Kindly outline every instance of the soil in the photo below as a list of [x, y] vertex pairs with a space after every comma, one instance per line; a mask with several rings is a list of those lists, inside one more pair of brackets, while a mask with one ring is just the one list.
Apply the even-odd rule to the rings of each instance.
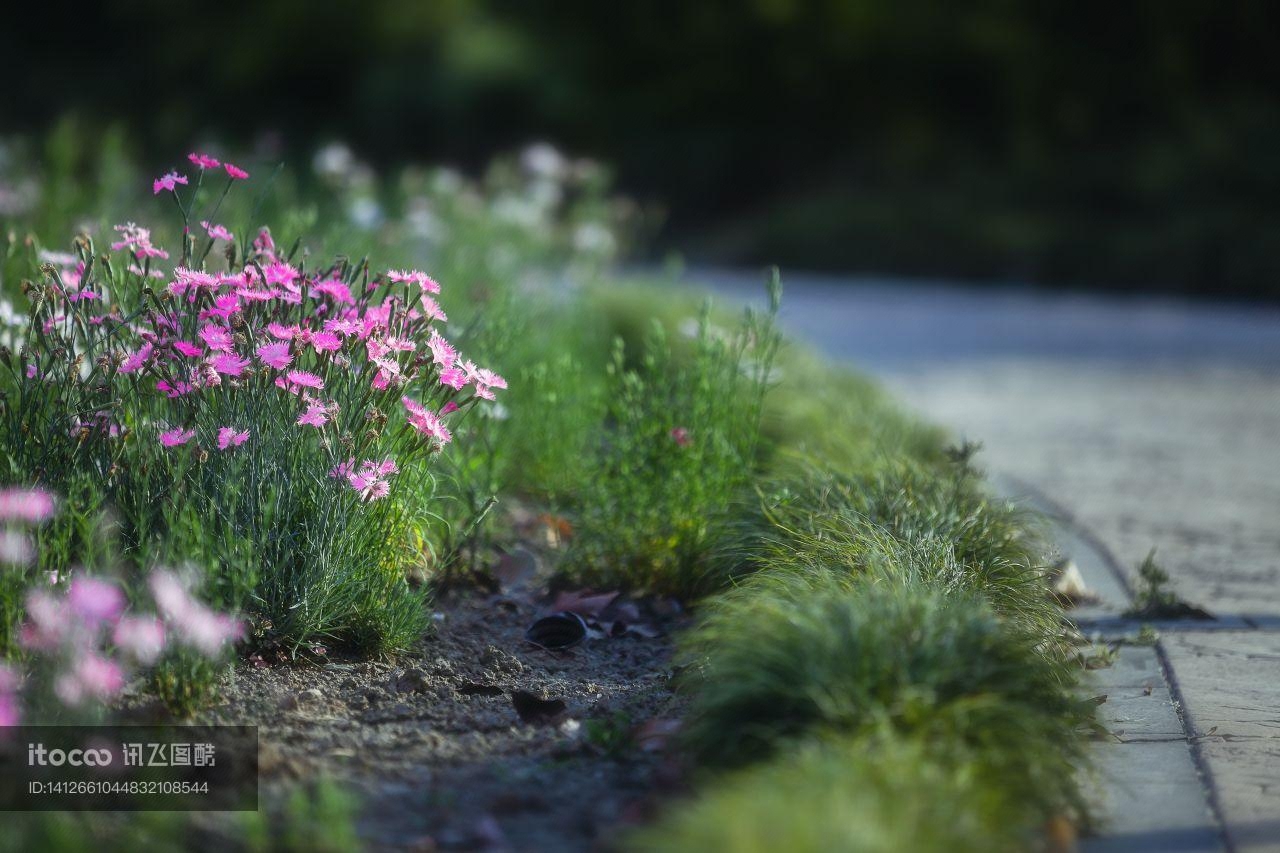
[[218, 701], [199, 721], [260, 726], [260, 778], [264, 796], [325, 775], [359, 794], [362, 804], [358, 830], [371, 849], [580, 851], [610, 849], [628, 827], [652, 817], [658, 797], [682, 788], [683, 771], [666, 748], [666, 737], [681, 715], [681, 697], [673, 691], [670, 634], [686, 620], [672, 603], [615, 600], [595, 620], [605, 628], [574, 647], [554, 652], [526, 641], [528, 625], [555, 609], [536, 570], [493, 594], [472, 589], [450, 594], [434, 603], [435, 630], [408, 653], [389, 661], [323, 659], [310, 664], [253, 662], [238, 665]]

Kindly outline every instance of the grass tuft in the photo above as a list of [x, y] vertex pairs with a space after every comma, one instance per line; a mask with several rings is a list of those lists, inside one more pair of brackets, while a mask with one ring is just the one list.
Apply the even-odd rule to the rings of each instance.
[[1048, 547], [1040, 517], [1012, 503], [991, 498], [970, 469], [950, 465], [939, 467], [904, 459], [886, 460], [862, 474], [835, 474], [810, 464], [763, 487], [724, 528], [707, 566], [716, 583], [726, 584], [765, 568], [775, 571], [837, 570], [855, 575], [873, 570], [904, 580], [919, 580], [951, 590], [979, 593], [1003, 616], [1037, 628], [1047, 637], [1062, 631], [1061, 611], [1050, 599], [1046, 580]]
[[698, 798], [675, 808], [665, 820], [630, 837], [625, 848], [636, 853], [729, 850], [738, 853], [824, 853], [835, 850], [851, 853], [992, 853], [1028, 849], [1028, 816], [1004, 788], [989, 785], [988, 772], [968, 751], [886, 732], [863, 738], [829, 738], [806, 743], [782, 758], [727, 777]]
[[983, 600], [923, 582], [905, 584], [894, 578], [857, 579], [840, 572], [798, 573], [764, 573], [740, 589], [710, 604], [700, 626], [685, 639], [682, 658], [697, 674], [684, 742], [701, 764], [713, 767], [736, 767], [768, 757], [796, 740], [817, 734], [856, 735], [885, 726], [941, 743], [963, 744], [1005, 784], [1046, 813], [1079, 806], [1073, 767], [1081, 757], [1078, 734], [1091, 710], [1070, 695], [1075, 671], [1041, 653], [1041, 637], [997, 615]]

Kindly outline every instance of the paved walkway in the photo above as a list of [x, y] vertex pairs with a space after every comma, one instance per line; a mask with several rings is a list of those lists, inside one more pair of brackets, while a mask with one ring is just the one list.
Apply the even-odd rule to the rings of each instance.
[[[800, 337], [877, 375], [913, 409], [986, 446], [979, 460], [987, 469], [1047, 498], [1063, 512], [1095, 561], [1129, 574], [1153, 546], [1181, 596], [1219, 616], [1219, 622], [1164, 625], [1157, 650], [1127, 652], [1115, 669], [1100, 675], [1100, 686], [1111, 691], [1103, 714], [1113, 728], [1141, 734], [1116, 741], [1148, 744], [1141, 752], [1117, 746], [1101, 752], [1113, 825], [1094, 850], [1280, 850], [1280, 309], [1194, 305], [1151, 299], [1132, 300], [941, 288], [917, 283], [789, 278], [783, 320]], [[731, 295], [750, 295], [756, 276], [706, 274], [694, 276]]]

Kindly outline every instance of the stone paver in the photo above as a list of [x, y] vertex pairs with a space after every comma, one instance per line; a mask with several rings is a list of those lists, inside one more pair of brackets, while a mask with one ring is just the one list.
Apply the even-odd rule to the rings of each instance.
[[1092, 751], [1098, 778], [1089, 789], [1094, 810], [1104, 831], [1099, 837], [1084, 839], [1080, 847], [1084, 853], [1166, 853], [1170, 851], [1222, 851], [1221, 837], [1185, 739], [1181, 719], [1163, 678], [1155, 650], [1149, 647], [1123, 646], [1113, 667], [1098, 670], [1092, 686], [1107, 698], [1098, 710], [1101, 719], [1116, 739], [1096, 744]]
[[1224, 818], [1237, 851], [1280, 851], [1280, 677], [1280, 633], [1254, 631], [1167, 635], [1162, 641], [1177, 679], [1187, 698], [1188, 723], [1206, 762], [1212, 768]]

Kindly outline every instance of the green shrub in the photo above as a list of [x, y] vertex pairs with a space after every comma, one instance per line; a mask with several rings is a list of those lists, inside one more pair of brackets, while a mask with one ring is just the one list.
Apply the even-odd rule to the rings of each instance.
[[713, 850], [731, 853], [827, 853], [832, 850], [851, 853], [989, 853], [1027, 849], [1027, 817], [1005, 786], [993, 785], [977, 761], [963, 750], [922, 740], [880, 735], [853, 739], [828, 739], [804, 744], [784, 757], [725, 778], [690, 802], [677, 805], [655, 825], [628, 839], [626, 849], [637, 852], [696, 853]]
[[1081, 756], [1079, 729], [1088, 720], [1088, 708], [1072, 697], [1073, 671], [1041, 652], [1042, 637], [999, 618], [977, 597], [888, 579], [859, 580], [832, 571], [825, 574], [762, 574], [740, 589], [711, 602], [701, 624], [683, 641], [683, 659], [696, 672], [684, 742], [702, 764], [728, 768], [765, 758], [797, 738], [821, 734], [852, 735], [886, 726], [942, 744], [964, 744], [1011, 789], [1048, 812], [1077, 803], [1073, 769]]
[[709, 308], [704, 311], [688, 358], [677, 357], [662, 325], [654, 322], [638, 366], [628, 367], [625, 345], [619, 340], [610, 369], [608, 421], [577, 503], [575, 540], [566, 560], [566, 571], [581, 582], [617, 585], [685, 596], [706, 592], [702, 562], [715, 525], [735, 495], [757, 472], [761, 441], [760, 419], [781, 337], [774, 326], [781, 286], [774, 274], [770, 312], [762, 314], [748, 309], [737, 331], [726, 335], [711, 327]]

